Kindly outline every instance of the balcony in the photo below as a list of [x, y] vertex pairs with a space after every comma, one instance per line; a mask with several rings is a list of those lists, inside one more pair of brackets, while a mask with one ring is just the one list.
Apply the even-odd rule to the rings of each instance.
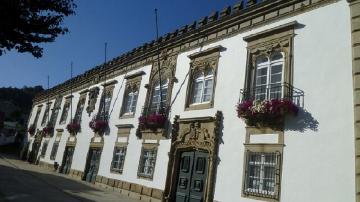
[[254, 101], [275, 100], [286, 100], [290, 101], [296, 105], [297, 106], [303, 108], [304, 104], [304, 93], [302, 90], [298, 89], [287, 83], [281, 83], [277, 84], [272, 84], [260, 86], [255, 87], [247, 89], [241, 89], [239, 102], [250, 101]]
[[298, 89], [287, 83], [280, 83], [276, 84], [264, 85], [244, 90], [241, 90], [240, 95], [239, 102], [237, 106], [237, 113], [239, 118], [243, 119], [248, 126], [264, 127], [268, 127], [276, 129], [282, 129], [284, 125], [285, 118], [289, 116], [295, 116], [298, 114], [299, 108], [303, 108], [304, 104], [304, 93], [302, 90]]
[[168, 117], [168, 113], [170, 108], [168, 104], [162, 103], [162, 105], [152, 105], [147, 107], [143, 107], [142, 114], [139, 118], [139, 126], [137, 132], [137, 134], [138, 138], [151, 139], [158, 139], [161, 137], [166, 137], [166, 129], [168, 128], [169, 122]]

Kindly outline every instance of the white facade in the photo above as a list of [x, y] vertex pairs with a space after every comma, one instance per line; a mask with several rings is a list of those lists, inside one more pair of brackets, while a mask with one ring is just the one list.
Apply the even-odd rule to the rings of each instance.
[[[217, 111], [222, 111], [224, 115], [222, 137], [219, 146], [218, 161], [214, 187], [214, 200], [224, 202], [240, 202], [261, 200], [242, 196], [244, 169], [245, 138], [246, 130], [244, 121], [237, 117], [236, 106], [239, 100], [239, 91], [244, 88], [247, 61], [247, 43], [243, 38], [295, 21], [301, 25], [295, 29], [293, 45], [293, 86], [304, 91], [304, 109], [312, 115], [318, 122], [317, 130], [306, 129], [302, 131], [285, 129], [298, 126], [290, 120], [285, 122], [283, 157], [282, 159], [280, 200], [285, 202], [322, 201], [330, 202], [355, 201], [355, 186], [354, 131], [352, 83], [350, 9], [346, 0], [341, 0], [279, 20], [225, 38], [192, 50], [180, 53], [177, 58], [175, 78], [179, 81], [173, 85], [171, 101], [174, 101], [168, 118], [172, 122], [176, 114], [182, 118], [192, 118], [208, 116], [214, 116]], [[126, 81], [124, 74], [111, 79], [118, 81], [113, 91], [109, 124], [110, 133], [105, 135], [98, 175], [163, 190], [165, 189], [171, 139], [159, 140], [155, 169], [152, 180], [139, 178], [137, 173], [143, 140], [135, 135], [139, 117], [146, 98], [147, 89], [143, 86], [149, 83], [152, 65], [146, 65], [139, 69], [128, 71], [127, 76], [143, 70], [136, 111], [133, 118], [119, 118]], [[217, 71], [213, 108], [197, 110], [185, 110], [190, 62], [189, 55], [220, 45], [226, 49], [220, 53]], [[98, 112], [102, 87], [100, 83], [90, 87], [99, 86], [100, 91], [94, 112], [89, 117], [85, 109], [82, 115], [81, 132], [76, 135], [77, 140], [72, 162], [71, 169], [84, 171], [91, 140], [95, 135], [88, 125], [94, 113]], [[111, 173], [110, 169], [115, 143], [117, 139], [117, 124], [130, 124], [134, 126], [130, 132], [125, 161], [122, 174]], [[46, 154], [40, 161], [52, 164], [56, 161], [61, 164], [69, 134], [66, 130], [66, 126], [70, 121], [70, 112], [65, 125], [58, 125], [62, 110], [60, 110], [55, 129], [64, 129], [61, 138], [55, 160], [50, 160], [50, 154], [56, 135], [50, 138]], [[261, 143], [272, 143], [274, 135], [263, 136], [250, 141]], [[80, 96], [79, 92], [74, 92], [72, 114], [75, 114], [77, 104]], [[29, 123], [33, 123], [38, 105], [35, 105]], [[47, 100], [44, 100], [39, 120], [41, 121]], [[89, 104], [87, 95], [85, 107]], [[37, 128], [42, 128], [39, 121]], [[54, 104], [55, 100], [49, 100]], [[304, 116], [300, 112], [299, 117]]]

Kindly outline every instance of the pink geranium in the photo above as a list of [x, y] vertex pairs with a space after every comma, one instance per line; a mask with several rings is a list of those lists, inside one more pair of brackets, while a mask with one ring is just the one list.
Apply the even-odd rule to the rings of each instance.
[[144, 129], [155, 129], [163, 127], [165, 125], [167, 118], [164, 114], [154, 113], [151, 114], [147, 116], [143, 116], [139, 117], [139, 125]]
[[81, 129], [81, 128], [80, 124], [76, 123], [69, 123], [66, 128], [67, 128], [68, 132], [71, 134], [77, 134]]
[[36, 128], [34, 124], [31, 124], [27, 130], [30, 135], [33, 136], [35, 132]]
[[238, 117], [244, 119], [248, 125], [264, 124], [267, 125], [275, 125], [282, 122], [286, 116], [291, 115], [296, 116], [299, 110], [298, 106], [294, 104], [291, 100], [281, 99], [271, 99], [273, 100], [255, 101], [250, 100], [241, 102], [237, 106], [237, 113]]
[[89, 126], [94, 132], [102, 134], [104, 132], [105, 132], [108, 127], [108, 122], [104, 120], [99, 120], [93, 119], [95, 120], [90, 121]]

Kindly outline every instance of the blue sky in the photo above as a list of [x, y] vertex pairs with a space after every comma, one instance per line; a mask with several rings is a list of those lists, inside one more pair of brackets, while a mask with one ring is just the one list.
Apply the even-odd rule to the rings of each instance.
[[74, 75], [80, 74], [104, 62], [104, 42], [108, 43], [107, 55], [109, 59], [116, 57], [144, 43], [155, 39], [155, 25], [154, 8], [158, 8], [159, 18], [159, 29], [160, 35], [165, 34], [210, 14], [212, 12], [216, 10], [220, 11], [226, 6], [236, 4], [238, 0], [135, 0], [76, 0], [77, 7], [75, 16], [72, 16], [65, 19], [64, 24], [69, 28], [70, 32], [57, 38], [55, 42], [41, 45], [44, 47], [44, 54], [42, 58], [37, 59], [28, 53], [18, 53], [15, 51], [8, 52], [4, 55], [0, 56], [0, 87], [17, 87], [41, 85], [47, 87], [47, 75], [50, 75], [50, 87], [61, 83], [70, 78], [70, 64], [73, 60], [74, 68]]

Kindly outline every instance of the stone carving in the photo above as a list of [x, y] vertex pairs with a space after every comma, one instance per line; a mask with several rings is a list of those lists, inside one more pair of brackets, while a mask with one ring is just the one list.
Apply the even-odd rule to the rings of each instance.
[[88, 107], [87, 105], [86, 110], [89, 115], [90, 116], [93, 111], [94, 111], [97, 99], [99, 92], [99, 87], [95, 87], [90, 89], [88, 94], [89, 96], [88, 103]]
[[214, 189], [214, 177], [216, 174], [216, 169], [218, 157], [218, 151], [219, 137], [221, 137], [223, 116], [221, 111], [218, 111], [214, 117], [202, 117], [195, 119], [182, 119], [178, 116], [175, 116], [173, 125], [172, 126], [172, 139], [171, 148], [169, 154], [169, 160], [166, 183], [163, 201], [168, 202], [174, 201], [174, 196], [176, 191], [177, 181], [177, 171], [180, 159], [179, 158], [181, 152], [199, 150], [207, 151], [209, 155], [208, 165], [209, 169], [206, 181], [208, 182], [204, 186], [205, 191], [204, 202], [208, 202], [213, 201]]

